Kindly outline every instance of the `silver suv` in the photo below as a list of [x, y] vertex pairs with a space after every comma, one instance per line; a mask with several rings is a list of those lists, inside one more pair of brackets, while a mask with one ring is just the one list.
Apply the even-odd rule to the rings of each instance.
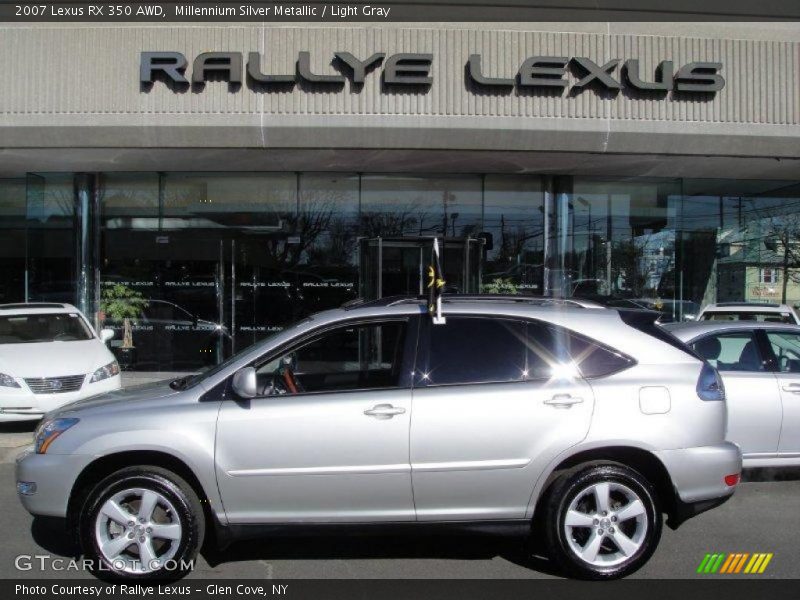
[[742, 466], [738, 446], [725, 442], [726, 412], [723, 389], [715, 371], [653, 323], [657, 313], [603, 309], [575, 303], [480, 297], [444, 298], [445, 324], [434, 325], [418, 299], [383, 299], [316, 314], [199, 375], [77, 402], [48, 415], [35, 434], [35, 447], [16, 461], [18, 496], [31, 514], [63, 517], [78, 537], [84, 554], [98, 570], [128, 579], [176, 576], [195, 557], [209, 529], [216, 545], [286, 527], [339, 524], [362, 529], [379, 526], [502, 528], [543, 537], [550, 557], [570, 576], [599, 579], [622, 577], [644, 565], [658, 545], [664, 513], [671, 527], [726, 500], [733, 493]]

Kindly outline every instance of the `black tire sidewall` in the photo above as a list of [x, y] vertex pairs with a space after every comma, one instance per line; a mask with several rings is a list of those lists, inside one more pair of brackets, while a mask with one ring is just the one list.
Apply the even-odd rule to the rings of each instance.
[[[93, 574], [103, 580], [175, 580], [186, 574], [187, 570], [180, 567], [182, 560], [185, 564], [195, 559], [202, 543], [204, 532], [204, 518], [201, 505], [195, 493], [187, 483], [178, 476], [163, 469], [143, 467], [136, 467], [123, 470], [102, 480], [90, 493], [84, 505], [79, 522], [79, 541], [84, 557], [90, 559]], [[104, 503], [116, 493], [129, 488], [141, 488], [150, 489], [164, 495], [176, 509], [183, 533], [178, 549], [173, 559], [180, 568], [170, 569], [163, 567], [157, 571], [139, 574], [127, 573], [114, 570], [99, 550], [95, 537], [95, 525], [97, 516]]]
[[[562, 475], [556, 482], [548, 499], [547, 530], [548, 544], [557, 563], [567, 575], [582, 579], [615, 579], [628, 576], [643, 566], [653, 554], [660, 540], [662, 529], [662, 519], [655, 492], [651, 484], [637, 472], [625, 466], [610, 464], [601, 464], [592, 466]], [[568, 543], [564, 526], [568, 507], [575, 497], [588, 486], [601, 482], [618, 483], [627, 486], [637, 494], [645, 505], [648, 529], [643, 543], [632, 559], [620, 565], [605, 567], [597, 567], [587, 564], [574, 554]]]

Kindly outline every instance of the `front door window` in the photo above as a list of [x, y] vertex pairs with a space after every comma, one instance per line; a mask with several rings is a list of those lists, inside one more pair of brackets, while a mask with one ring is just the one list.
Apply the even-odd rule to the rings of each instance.
[[273, 395], [387, 389], [400, 386], [405, 337], [407, 325], [405, 321], [359, 324], [336, 328], [259, 366], [257, 370], [257, 376], [265, 395]]

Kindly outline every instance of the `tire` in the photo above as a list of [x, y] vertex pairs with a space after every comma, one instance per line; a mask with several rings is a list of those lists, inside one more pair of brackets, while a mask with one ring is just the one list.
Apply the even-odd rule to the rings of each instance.
[[543, 524], [547, 547], [550, 556], [565, 575], [578, 579], [601, 580], [622, 578], [632, 574], [647, 562], [654, 552], [659, 542], [662, 530], [662, 519], [653, 486], [637, 472], [622, 465], [609, 463], [587, 466], [566, 472], [556, 479], [547, 496]]
[[84, 557], [90, 560], [91, 571], [101, 579], [134, 581], [149, 580], [176, 580], [185, 575], [191, 568], [202, 544], [205, 531], [205, 519], [201, 503], [191, 486], [179, 476], [165, 469], [153, 466], [137, 466], [123, 469], [105, 478], [89, 493], [81, 511], [78, 526], [79, 543]]

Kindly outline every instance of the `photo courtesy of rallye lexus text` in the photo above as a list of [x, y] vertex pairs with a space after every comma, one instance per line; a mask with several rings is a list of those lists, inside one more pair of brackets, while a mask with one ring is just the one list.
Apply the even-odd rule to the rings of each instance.
[[96, 574], [130, 581], [181, 576], [174, 563], [194, 560], [204, 541], [222, 546], [235, 539], [261, 537], [278, 528], [299, 531], [334, 525], [357, 531], [378, 527], [403, 527], [422, 532], [427, 525], [503, 529], [539, 539], [562, 575], [589, 580], [626, 577], [644, 565], [657, 549], [664, 519], [672, 527], [731, 498], [743, 464], [738, 446], [725, 441], [726, 403], [718, 372], [654, 323], [657, 312], [607, 309], [590, 302], [525, 297], [440, 295], [443, 283], [434, 260], [428, 275], [437, 298], [397, 297], [359, 301], [306, 318], [200, 374], [76, 402], [49, 413], [35, 433], [35, 446], [16, 460], [18, 496], [30, 514], [62, 518], [77, 537], [85, 557], [104, 566]]

